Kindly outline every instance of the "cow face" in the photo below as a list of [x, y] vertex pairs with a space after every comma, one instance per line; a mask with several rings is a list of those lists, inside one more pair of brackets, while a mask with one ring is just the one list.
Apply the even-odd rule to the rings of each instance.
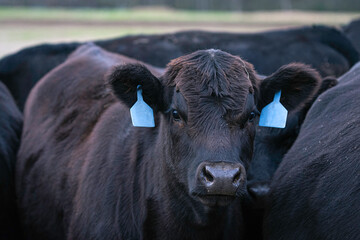
[[303, 79], [296, 79], [292, 84], [288, 84], [286, 77], [294, 75], [291, 71], [295, 71], [296, 75], [306, 70], [303, 65], [285, 67], [269, 78], [264, 80], [260, 85], [251, 64], [245, 62], [240, 58], [218, 50], [201, 51], [173, 60], [168, 66], [165, 74], [159, 79], [153, 76], [145, 67], [138, 65], [126, 65], [118, 67], [109, 75], [108, 80], [116, 96], [130, 107], [134, 104], [136, 97], [136, 86], [142, 84], [144, 99], [157, 113], [158, 140], [155, 148], [160, 149], [160, 158], [165, 167], [167, 176], [171, 176], [168, 182], [176, 182], [176, 187], [189, 195], [195, 200], [209, 206], [227, 205], [236, 197], [240, 196], [245, 192], [246, 170], [252, 156], [255, 131], [255, 123], [260, 109], [270, 102], [276, 91], [283, 90], [283, 98], [287, 99], [289, 107], [295, 107], [309, 95], [317, 85], [316, 75]]
[[163, 78], [164, 84], [169, 87], [170, 92], [168, 101], [168, 115], [166, 121], [169, 132], [171, 147], [171, 162], [169, 162], [177, 172], [177, 178], [187, 190], [190, 195], [208, 205], [227, 205], [234, 197], [243, 194], [246, 177], [246, 169], [252, 155], [252, 144], [254, 136], [254, 121], [258, 114], [256, 105], [258, 81], [255, 76], [252, 66], [246, 63], [239, 58], [220, 51], [209, 50], [194, 53], [172, 61], [168, 66], [167, 71]]
[[[247, 186], [250, 194], [255, 203], [260, 207], [263, 207], [266, 196], [270, 188], [270, 183], [273, 175], [281, 162], [283, 157], [290, 148], [296, 139], [300, 130], [300, 128], [310, 107], [317, 97], [324, 92], [337, 84], [337, 79], [333, 77], [326, 77], [321, 81], [321, 85], [319, 89], [309, 100], [302, 103], [296, 109], [289, 112], [286, 127], [283, 129], [261, 127], [257, 126], [254, 144], [254, 153], [248, 172], [248, 182]], [[313, 70], [307, 69], [308, 73]]]

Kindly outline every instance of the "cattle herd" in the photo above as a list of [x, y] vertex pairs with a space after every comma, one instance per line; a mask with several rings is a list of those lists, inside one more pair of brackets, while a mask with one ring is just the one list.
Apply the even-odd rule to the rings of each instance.
[[[141, 35], [84, 43], [44, 44], [24, 49], [0, 60], [0, 239], [70, 239], [74, 240], [103, 239], [285, 239], [360, 239], [360, 97], [360, 18], [339, 29], [327, 26], [313, 26], [249, 34], [223, 33], [196, 31], [157, 35]], [[281, 102], [288, 111], [286, 128], [259, 127], [260, 111], [273, 100], [274, 94], [281, 90]], [[144, 100], [153, 109], [155, 124], [153, 128], [133, 127], [129, 110], [137, 100], [137, 92], [140, 87]]]

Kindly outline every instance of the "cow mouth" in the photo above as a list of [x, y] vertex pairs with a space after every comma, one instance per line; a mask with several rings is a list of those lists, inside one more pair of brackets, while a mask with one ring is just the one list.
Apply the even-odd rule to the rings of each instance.
[[227, 206], [232, 203], [235, 198], [235, 196], [233, 195], [198, 195], [196, 198], [203, 204], [209, 207], [218, 207], [216, 206], [222, 207]]

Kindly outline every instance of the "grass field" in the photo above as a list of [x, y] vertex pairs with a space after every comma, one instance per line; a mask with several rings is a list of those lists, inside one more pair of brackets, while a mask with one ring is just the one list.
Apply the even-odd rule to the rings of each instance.
[[285, 28], [303, 25], [322, 24], [337, 26], [348, 23], [352, 19], [360, 17], [360, 13], [302, 12], [208, 12], [178, 11], [162, 8], [112, 9], [59, 9], [37, 8], [20, 8], [0, 7], [0, 57], [18, 50], [27, 46], [45, 42], [82, 41], [115, 37], [133, 34], [142, 34], [159, 33], [198, 29], [213, 31], [246, 32], [262, 31], [277, 28]]

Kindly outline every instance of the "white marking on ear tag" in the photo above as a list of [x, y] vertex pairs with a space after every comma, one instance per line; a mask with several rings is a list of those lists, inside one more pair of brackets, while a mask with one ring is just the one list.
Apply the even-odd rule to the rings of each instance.
[[143, 99], [141, 85], [137, 86], [137, 102], [130, 108], [130, 112], [133, 126], [136, 127], [155, 127], [155, 124], [153, 110], [147, 103], [145, 103]]
[[285, 128], [286, 124], [288, 111], [287, 110], [280, 102], [281, 93], [281, 89], [279, 92], [275, 93], [274, 100], [269, 104], [262, 109], [259, 122], [259, 126], [265, 127], [284, 128]]

